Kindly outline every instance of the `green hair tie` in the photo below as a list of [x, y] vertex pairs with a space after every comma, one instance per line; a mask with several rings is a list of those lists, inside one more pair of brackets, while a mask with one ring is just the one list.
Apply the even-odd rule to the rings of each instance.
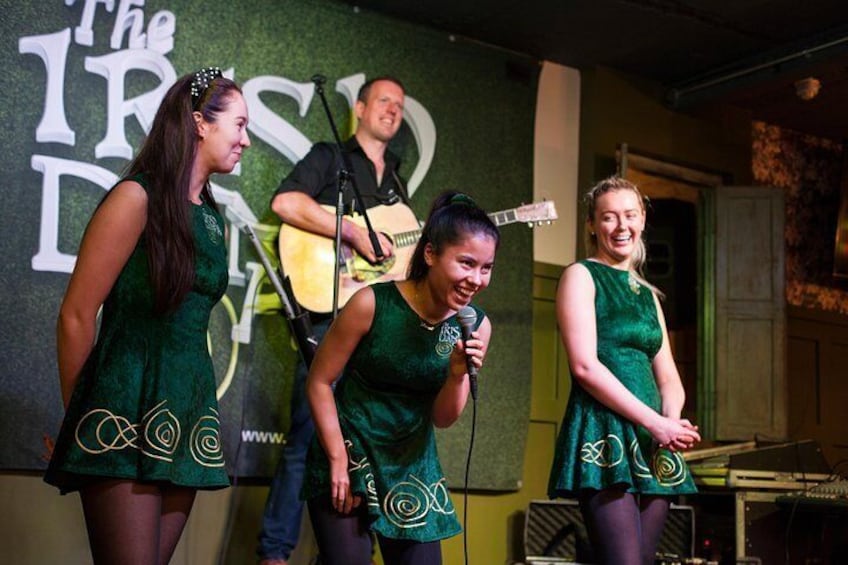
[[467, 195], [462, 193], [458, 193], [453, 195], [449, 201], [450, 204], [460, 204], [465, 205], [472, 206], [476, 207], [477, 205], [473, 199]]

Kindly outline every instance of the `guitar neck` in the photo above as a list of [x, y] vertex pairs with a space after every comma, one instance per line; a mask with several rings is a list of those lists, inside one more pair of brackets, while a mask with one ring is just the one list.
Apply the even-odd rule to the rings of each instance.
[[[333, 310], [333, 296], [326, 291], [333, 287], [336, 265], [334, 240], [284, 223], [281, 227], [278, 244], [281, 263], [290, 279], [292, 289], [298, 301], [305, 309], [315, 312], [329, 312]], [[340, 275], [341, 282], [337, 304], [342, 307], [357, 289], [381, 280], [400, 280], [404, 278], [412, 255], [410, 248], [421, 239], [422, 231], [413, 210], [405, 205], [399, 203], [391, 206], [381, 205], [369, 209], [369, 215], [379, 230], [391, 236], [395, 252], [389, 260], [379, 264], [372, 264], [348, 248], [348, 253]], [[489, 214], [492, 221], [498, 226], [516, 222], [525, 223], [531, 227], [539, 223], [549, 223], [556, 219], [556, 212], [551, 200]], [[354, 217], [353, 221], [362, 226], [361, 217]], [[332, 206], [322, 206], [329, 212], [336, 212]]]
[[[394, 247], [404, 247], [416, 244], [422, 235], [422, 229], [415, 229], [394, 234]], [[499, 227], [503, 225], [514, 223], [519, 221], [516, 214], [516, 209], [510, 209], [488, 214], [488, 215], [495, 225]]]
[[394, 247], [405, 247], [415, 245], [421, 237], [422, 233], [421, 228], [407, 231], [395, 233], [393, 236], [393, 243]]
[[516, 210], [515, 208], [501, 211], [488, 214], [489, 218], [499, 227], [503, 225], [514, 223], [519, 221], [517, 217]]

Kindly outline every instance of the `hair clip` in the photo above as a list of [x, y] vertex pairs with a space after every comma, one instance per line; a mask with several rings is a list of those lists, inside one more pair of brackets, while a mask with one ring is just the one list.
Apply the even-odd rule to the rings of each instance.
[[224, 75], [219, 67], [204, 67], [195, 73], [191, 85], [192, 106], [196, 107], [206, 90], [216, 78], [220, 78]]

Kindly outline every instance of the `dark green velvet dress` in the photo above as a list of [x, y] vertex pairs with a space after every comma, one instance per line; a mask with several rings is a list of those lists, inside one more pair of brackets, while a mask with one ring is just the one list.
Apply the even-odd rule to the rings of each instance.
[[[622, 484], [628, 492], [667, 495], [694, 493], [696, 488], [681, 454], [658, 448], [649, 432], [604, 406], [582, 388], [576, 381], [572, 381], [571, 393], [557, 443], [548, 489], [550, 498], [576, 496], [580, 489], [601, 489]], [[585, 260], [580, 262], [588, 269], [594, 282], [598, 358], [636, 397], [656, 411], [661, 411], [661, 400], [652, 369], [652, 361], [662, 345], [662, 333], [652, 292], [649, 288], [639, 285], [628, 273], [597, 262]]]
[[207, 344], [207, 330], [211, 310], [226, 290], [228, 279], [223, 220], [216, 210], [206, 203], [191, 207], [196, 253], [196, 277], [194, 285], [176, 312], [166, 317], [153, 315], [153, 299], [143, 234], [103, 305], [101, 323], [96, 343], [84, 366], [74, 391], [44, 480], [58, 487], [63, 493], [76, 490], [98, 476], [145, 481], [161, 481], [183, 486], [212, 489], [229, 485], [222, 452], [215, 378]]
[[[351, 491], [364, 497], [371, 529], [388, 538], [428, 542], [447, 538], [461, 531], [438, 458], [431, 414], [434, 401], [448, 375], [448, 358], [461, 331], [454, 315], [431, 331], [421, 326], [421, 320], [405, 301], [394, 282], [373, 284], [376, 302], [373, 322], [370, 330], [359, 343], [334, 391], [342, 433], [348, 450]], [[312, 442], [308, 456], [302, 497], [329, 496], [329, 464], [317, 439]], [[485, 315], [477, 308], [478, 325]]]

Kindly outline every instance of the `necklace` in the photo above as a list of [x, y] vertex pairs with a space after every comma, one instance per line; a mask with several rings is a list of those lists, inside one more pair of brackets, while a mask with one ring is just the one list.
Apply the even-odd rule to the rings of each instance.
[[[627, 280], [628, 285], [631, 291], [636, 294], [640, 294], [641, 286], [642, 286], [632, 270], [628, 269], [627, 271], [628, 275]], [[613, 266], [606, 262], [594, 257], [590, 257], [588, 260], [602, 264], [613, 269], [618, 269], [618, 267]]]
[[633, 273], [628, 271], [628, 284], [631, 291], [636, 294], [640, 294], [641, 285], [640, 284]]
[[428, 331], [434, 331], [442, 322], [431, 323], [417, 312], [423, 311], [422, 305], [419, 299], [419, 295], [417, 286], [416, 284], [414, 293], [413, 300], [415, 307], [414, 312], [419, 319], [420, 323], [420, 327]]

